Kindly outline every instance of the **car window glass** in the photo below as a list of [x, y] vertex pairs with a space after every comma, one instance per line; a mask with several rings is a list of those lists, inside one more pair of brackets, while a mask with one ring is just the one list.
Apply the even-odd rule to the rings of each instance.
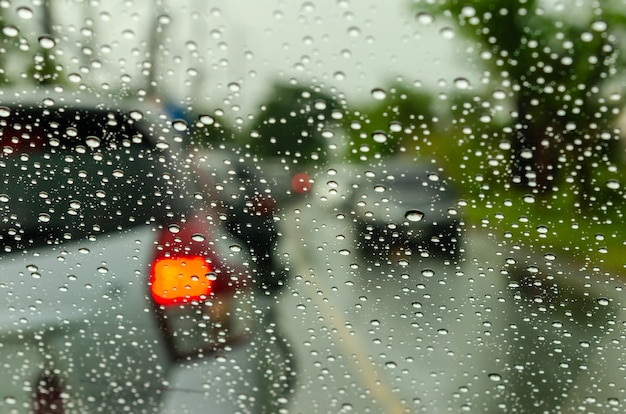
[[626, 399], [624, 281], [624, 108], [626, 28], [624, 1], [494, 0], [352, 0], [181, 2], [0, 0], [0, 273], [0, 370], [0, 413], [81, 412], [280, 412], [623, 412]]

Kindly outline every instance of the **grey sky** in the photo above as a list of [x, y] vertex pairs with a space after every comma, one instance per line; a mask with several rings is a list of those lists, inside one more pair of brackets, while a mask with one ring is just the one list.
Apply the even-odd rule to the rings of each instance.
[[[160, 90], [177, 99], [188, 97], [211, 108], [223, 108], [226, 112], [245, 118], [263, 98], [272, 79], [277, 78], [309, 81], [344, 92], [350, 100], [366, 98], [371, 90], [400, 76], [410, 83], [420, 82], [425, 87], [434, 88], [440, 79], [449, 85], [456, 77], [469, 76], [472, 69], [463, 60], [458, 40], [442, 35], [440, 22], [426, 24], [415, 17], [408, 0], [328, 0], [306, 1], [268, 0], [233, 0], [229, 2], [165, 0], [162, 11], [151, 1], [116, 0], [120, 7], [111, 7], [110, 2], [87, 3], [70, 0], [54, 1], [57, 41], [55, 51], [69, 73], [79, 73], [83, 83], [117, 89], [125, 84], [132, 89], [145, 83], [146, 64], [152, 64], [158, 68]], [[19, 17], [19, 8], [32, 2], [16, 0], [8, 10], [21, 30], [20, 34], [34, 42], [41, 9], [31, 6], [35, 14], [29, 18]], [[149, 54], [149, 35], [157, 15], [163, 16], [164, 38], [157, 60]]]

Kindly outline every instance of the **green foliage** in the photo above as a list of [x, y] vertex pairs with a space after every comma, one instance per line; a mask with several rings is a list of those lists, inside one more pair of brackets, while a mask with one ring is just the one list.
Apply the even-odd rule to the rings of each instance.
[[266, 103], [261, 106], [260, 112], [255, 118], [248, 132], [246, 140], [252, 152], [263, 158], [281, 157], [297, 164], [325, 164], [329, 158], [327, 139], [323, 136], [330, 131], [333, 125], [332, 112], [338, 105], [334, 97], [314, 87], [277, 82], [273, 87]]
[[[459, 1], [455, 0], [441, 0], [436, 2], [415, 2], [412, 7], [419, 13], [431, 13], [453, 24], [457, 31], [473, 43], [480, 61], [488, 71], [493, 82], [488, 89], [500, 89], [510, 98], [514, 109], [507, 128], [513, 144], [513, 156], [511, 160], [512, 181], [538, 192], [550, 192], [564, 180], [574, 166], [584, 164], [578, 180], [581, 184], [580, 194], [587, 191], [593, 169], [604, 159], [615, 160], [619, 146], [614, 144], [619, 137], [611, 131], [622, 104], [622, 88], [617, 68], [625, 62], [620, 54], [626, 22], [623, 12], [614, 2], [584, 2], [575, 7], [567, 7], [565, 2], [490, 0]], [[607, 132], [612, 136], [613, 144], [603, 142]]]
[[373, 91], [376, 100], [370, 101], [346, 111], [342, 120], [342, 125], [349, 137], [348, 160], [356, 162], [369, 161], [390, 156], [405, 154], [416, 154], [424, 143], [428, 141], [437, 120], [434, 108], [435, 98], [431, 93], [411, 88], [399, 83], [393, 83], [389, 87]]

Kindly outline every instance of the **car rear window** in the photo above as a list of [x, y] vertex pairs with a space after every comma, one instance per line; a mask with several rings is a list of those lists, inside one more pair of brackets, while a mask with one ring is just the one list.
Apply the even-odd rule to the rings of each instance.
[[6, 108], [2, 111], [5, 116], [0, 119], [0, 178], [2, 185], [0, 189], [0, 236], [4, 251], [50, 244], [56, 244], [65, 240], [79, 239], [113, 231], [119, 231], [144, 223], [161, 220], [172, 210], [180, 210], [181, 206], [175, 193], [176, 180], [161, 150], [155, 148], [144, 131], [129, 117], [120, 112], [73, 109]]

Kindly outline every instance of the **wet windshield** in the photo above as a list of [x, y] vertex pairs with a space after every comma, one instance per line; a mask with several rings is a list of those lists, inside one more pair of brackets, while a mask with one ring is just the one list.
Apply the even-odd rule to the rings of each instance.
[[623, 412], [626, 390], [624, 363], [624, 191], [624, 78], [626, 21], [623, 1], [481, 0], [438, 0], [257, 2], [250, 0], [205, 4], [164, 0], [152, 3], [87, 1], [0, 1], [0, 291], [5, 299], [0, 308], [0, 413], [142, 412], [171, 413], [207, 411], [212, 413], [387, 412]]

